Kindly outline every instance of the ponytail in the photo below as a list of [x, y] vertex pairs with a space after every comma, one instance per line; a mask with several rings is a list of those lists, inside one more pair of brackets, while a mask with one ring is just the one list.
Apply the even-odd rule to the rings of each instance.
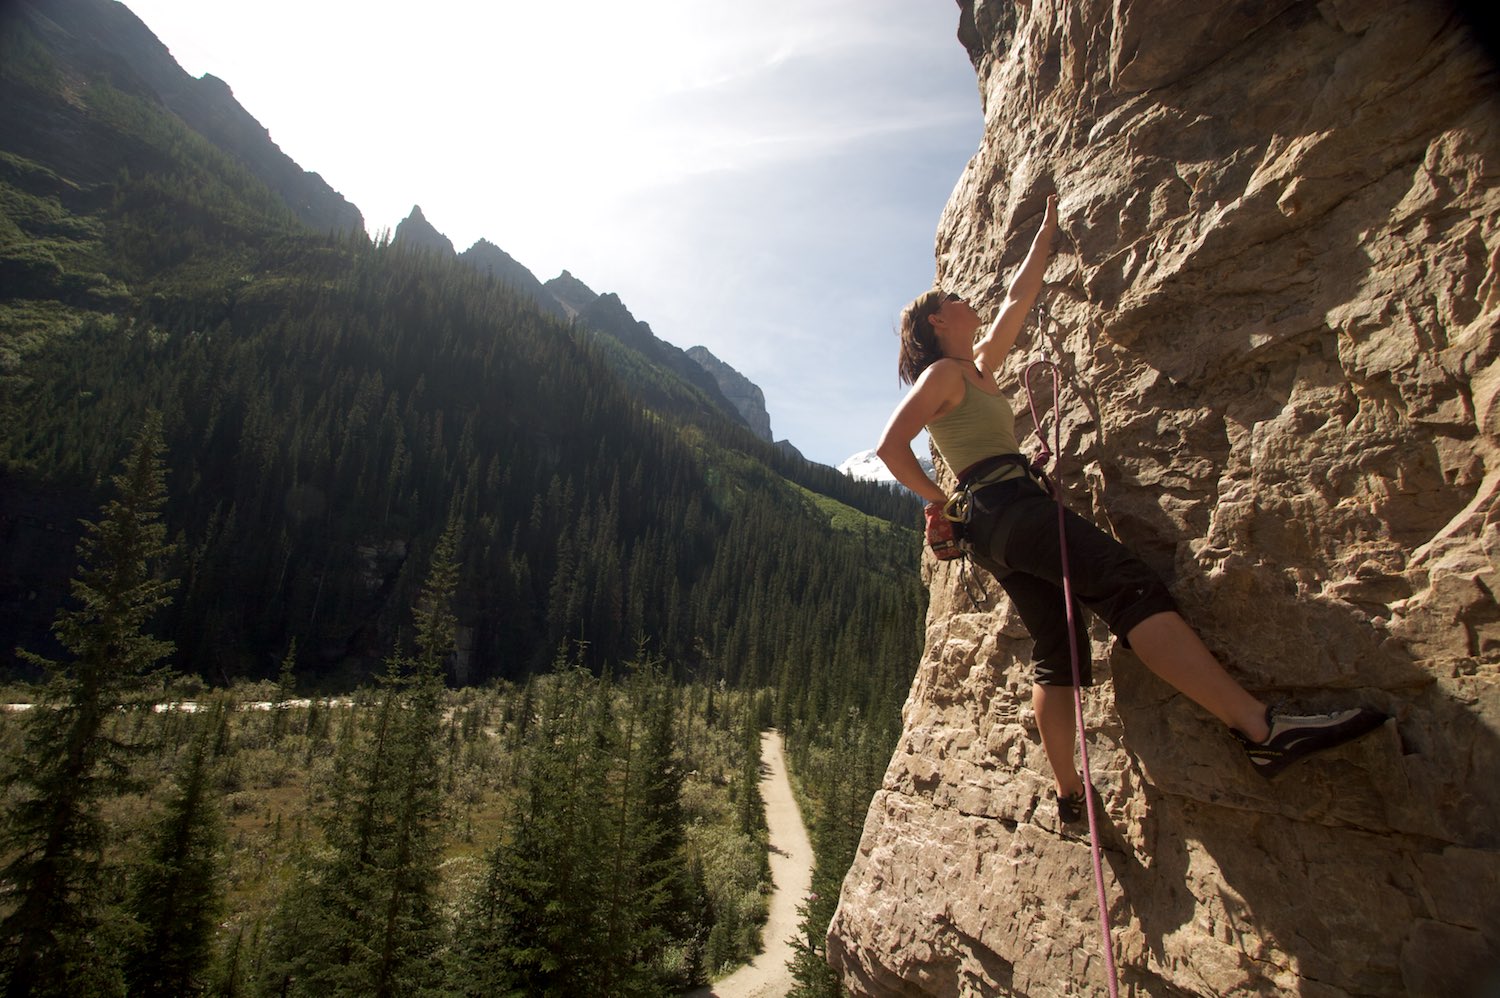
[[931, 326], [930, 318], [941, 306], [945, 296], [941, 290], [932, 289], [915, 299], [902, 311], [899, 326], [900, 345], [898, 361], [898, 376], [903, 384], [913, 384], [927, 367], [943, 357], [936, 335]]

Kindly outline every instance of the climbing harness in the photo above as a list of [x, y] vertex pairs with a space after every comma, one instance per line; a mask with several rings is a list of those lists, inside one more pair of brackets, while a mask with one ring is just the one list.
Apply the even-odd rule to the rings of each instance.
[[[1061, 493], [1043, 475], [1048, 490], [1056, 500], [1063, 587], [1072, 667], [1075, 719], [1078, 736], [1093, 867], [1110, 998], [1118, 998], [1118, 985], [1103, 877], [1097, 818], [1089, 762], [1082, 704], [1081, 661], [1075, 624], [1075, 614], [1067, 545], [1065, 511]], [[1023, 378], [1035, 431], [1043, 448], [1033, 463], [1045, 466], [1061, 448], [1060, 388], [1061, 372], [1054, 362], [1043, 359], [1031, 363], [1025, 370]], [[1053, 393], [1053, 443], [1050, 448], [1036, 407], [1036, 400], [1031, 381], [1034, 372], [1047, 368], [1051, 374]]]
[[[1051, 495], [1053, 486], [1042, 468], [1049, 455], [1044, 444], [1043, 452], [1029, 462], [1023, 455], [1016, 453], [996, 455], [981, 460], [959, 472], [957, 489], [942, 507], [942, 516], [951, 523], [956, 540], [956, 551], [946, 557], [959, 559], [959, 581], [975, 609], [986, 609], [989, 596], [974, 570], [974, 547], [967, 528], [972, 521], [977, 507], [983, 508], [975, 495], [986, 486], [979, 484], [992, 473], [1006, 466], [1020, 468], [1038, 482]], [[1001, 510], [993, 529], [998, 535], [1007, 532], [1021, 510], [1014, 505]]]

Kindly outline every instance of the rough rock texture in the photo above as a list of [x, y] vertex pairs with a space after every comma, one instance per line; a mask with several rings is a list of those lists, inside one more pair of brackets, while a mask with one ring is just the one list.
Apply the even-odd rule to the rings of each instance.
[[[1047, 309], [1007, 365], [1001, 383], [1023, 409], [1019, 372], [1035, 356], [1056, 358], [1066, 381], [1061, 474], [1073, 505], [1109, 527], [1163, 573], [1208, 642], [1252, 690], [1314, 709], [1356, 703], [1387, 709], [1397, 720], [1363, 740], [1262, 782], [1218, 723], [1164, 685], [1096, 626], [1093, 651], [1102, 683], [1085, 700], [1091, 759], [1104, 810], [1104, 877], [1123, 994], [1461, 995], [1487, 993], [1500, 962], [1500, 647], [1496, 331], [1500, 313], [1500, 110], [1495, 72], [1460, 20], [1442, 4], [1377, 0], [963, 0], [960, 35], [977, 68], [987, 132], [944, 213], [937, 238], [938, 282], [994, 308], [1038, 224], [1045, 193], [1061, 190], [1064, 235], [1048, 272]], [[860, 995], [1102, 994], [1106, 983], [1086, 837], [1060, 832], [1029, 702], [1029, 639], [1004, 600], [977, 611], [962, 594], [954, 567], [926, 565], [932, 593], [925, 654], [904, 711], [905, 731], [871, 810], [828, 937], [828, 959]]]
[[721, 360], [704, 346], [693, 346], [685, 354], [712, 376], [724, 395], [732, 404], [757, 437], [768, 443], [774, 441], [762, 389], [734, 368]]

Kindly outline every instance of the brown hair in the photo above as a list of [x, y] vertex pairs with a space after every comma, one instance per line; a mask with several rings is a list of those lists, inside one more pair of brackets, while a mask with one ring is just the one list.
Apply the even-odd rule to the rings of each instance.
[[926, 368], [944, 356], [930, 322], [931, 316], [937, 311], [947, 296], [942, 290], [935, 288], [919, 296], [904, 308], [901, 314], [898, 331], [900, 339], [898, 362], [898, 375], [902, 384], [913, 384]]

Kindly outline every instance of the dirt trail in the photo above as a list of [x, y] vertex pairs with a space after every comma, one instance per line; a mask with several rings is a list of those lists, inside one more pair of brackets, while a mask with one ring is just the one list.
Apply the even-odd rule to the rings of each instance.
[[715, 984], [689, 994], [686, 998], [783, 998], [795, 984], [787, 965], [794, 952], [790, 940], [799, 932], [797, 909], [810, 891], [814, 857], [807, 832], [787, 778], [782, 737], [779, 732], [762, 733], [762, 776], [758, 787], [765, 803], [773, 891], [763, 932], [764, 951], [751, 962]]

